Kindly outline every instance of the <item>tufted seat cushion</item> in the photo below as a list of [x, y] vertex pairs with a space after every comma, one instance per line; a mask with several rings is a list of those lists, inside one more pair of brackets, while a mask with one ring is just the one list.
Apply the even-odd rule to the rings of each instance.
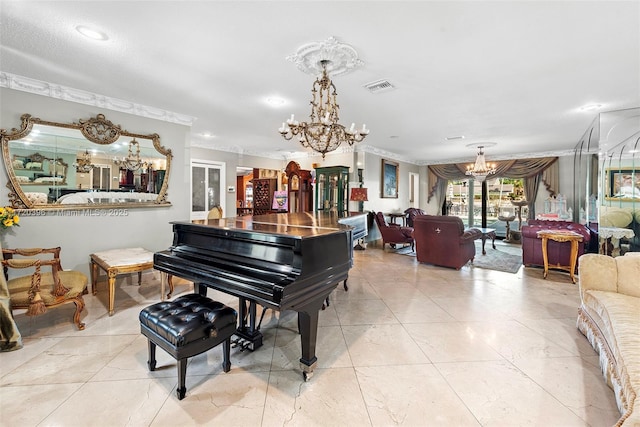
[[141, 311], [139, 318], [141, 323], [153, 331], [168, 342], [177, 347], [181, 347], [194, 341], [207, 337], [216, 337], [219, 330], [226, 328], [231, 324], [235, 328], [237, 311], [221, 303], [197, 294], [190, 294], [178, 298], [173, 301], [167, 301], [154, 304]]

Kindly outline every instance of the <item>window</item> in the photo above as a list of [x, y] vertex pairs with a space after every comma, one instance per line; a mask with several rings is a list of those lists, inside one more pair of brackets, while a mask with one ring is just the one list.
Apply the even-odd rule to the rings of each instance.
[[[466, 226], [482, 226], [482, 183], [477, 180], [449, 180], [445, 205], [446, 214], [460, 217]], [[487, 209], [485, 213], [488, 227], [497, 222], [500, 215], [515, 214], [516, 208], [510, 201], [520, 199], [524, 196], [523, 179], [501, 178], [487, 179]], [[523, 207], [523, 218], [525, 212]]]

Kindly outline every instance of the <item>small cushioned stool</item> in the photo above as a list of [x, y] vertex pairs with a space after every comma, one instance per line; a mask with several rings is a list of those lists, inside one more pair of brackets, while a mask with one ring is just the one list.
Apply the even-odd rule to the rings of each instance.
[[187, 362], [188, 358], [197, 355], [223, 343], [223, 370], [227, 373], [230, 369], [230, 338], [235, 333], [237, 326], [237, 312], [232, 308], [206, 297], [196, 294], [190, 294], [177, 298], [173, 301], [160, 302], [147, 307], [140, 312], [141, 333], [148, 338], [148, 366], [150, 371], [154, 371], [156, 366], [155, 351], [157, 344], [178, 361], [178, 381], [177, 396], [181, 401], [186, 393], [185, 381]]

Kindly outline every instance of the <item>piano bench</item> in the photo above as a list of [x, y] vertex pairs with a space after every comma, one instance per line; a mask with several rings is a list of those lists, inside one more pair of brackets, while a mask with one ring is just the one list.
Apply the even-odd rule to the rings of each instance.
[[188, 358], [207, 351], [221, 343], [223, 344], [223, 361], [222, 365], [224, 372], [228, 372], [230, 368], [230, 340], [237, 328], [237, 312], [232, 308], [199, 294], [188, 294], [171, 301], [158, 302], [141, 310], [139, 317], [142, 334], [148, 338], [148, 366], [150, 371], [154, 371], [156, 366], [155, 349], [158, 345], [178, 361], [178, 384], [177, 393], [178, 399], [182, 400], [186, 394], [185, 379]]

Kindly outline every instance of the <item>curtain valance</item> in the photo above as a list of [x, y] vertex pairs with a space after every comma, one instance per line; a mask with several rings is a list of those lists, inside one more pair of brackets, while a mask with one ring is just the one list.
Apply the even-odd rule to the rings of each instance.
[[[558, 190], [558, 172], [557, 163], [558, 157], [546, 157], [542, 158], [509, 160], [492, 162], [496, 164], [496, 176], [506, 178], [512, 178], [517, 179], [522, 178], [527, 179], [543, 173], [542, 180], [552, 194], [556, 194]], [[428, 165], [428, 184], [429, 192], [428, 200], [429, 202], [437, 188], [438, 180], [463, 180], [469, 177], [465, 174], [467, 163], [459, 163], [455, 164]], [[547, 170], [554, 164], [554, 168]]]

